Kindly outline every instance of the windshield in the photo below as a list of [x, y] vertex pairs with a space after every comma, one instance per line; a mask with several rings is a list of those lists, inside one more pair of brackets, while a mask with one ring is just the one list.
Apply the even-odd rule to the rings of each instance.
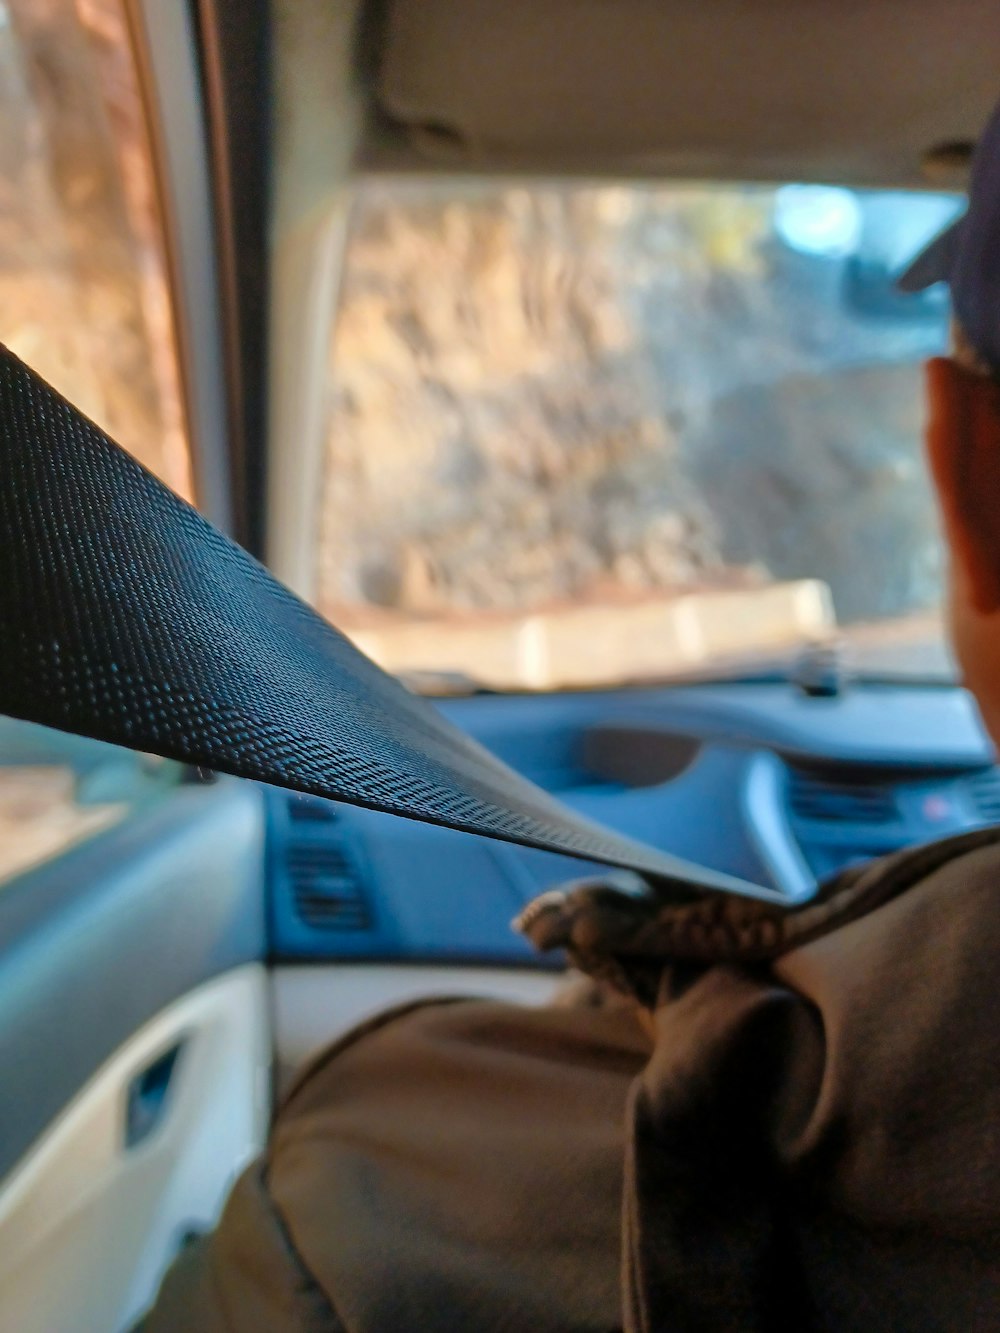
[[876, 669], [925, 675], [946, 669], [938, 621], [943, 554], [920, 448], [923, 404], [919, 363], [947, 346], [946, 289], [903, 297], [892, 287], [896, 273], [960, 208], [953, 196], [855, 191], [815, 186], [563, 186], [380, 181], [365, 185], [356, 198], [331, 361], [331, 411], [319, 529], [318, 598], [322, 610], [391, 671], [459, 674], [495, 687], [550, 689], [696, 674], [834, 636], [853, 642]]

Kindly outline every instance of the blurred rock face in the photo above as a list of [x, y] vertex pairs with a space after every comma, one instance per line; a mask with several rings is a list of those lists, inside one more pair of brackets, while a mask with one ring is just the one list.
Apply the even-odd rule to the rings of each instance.
[[938, 541], [919, 454], [921, 403], [918, 361], [941, 344], [940, 324], [866, 317], [846, 299], [846, 264], [791, 254], [772, 236], [773, 191], [765, 189], [492, 187], [413, 183], [368, 187], [358, 201], [331, 364], [331, 412], [320, 560], [322, 605], [344, 621], [377, 607], [408, 615], [523, 610], [567, 601], [604, 600], [779, 578], [818, 576], [829, 580], [842, 618], [893, 615], [934, 604], [938, 588]]
[[0, 9], [0, 305], [4, 317], [0, 338], [176, 490], [190, 495], [191, 486], [152, 164], [122, 0], [9, 0]]

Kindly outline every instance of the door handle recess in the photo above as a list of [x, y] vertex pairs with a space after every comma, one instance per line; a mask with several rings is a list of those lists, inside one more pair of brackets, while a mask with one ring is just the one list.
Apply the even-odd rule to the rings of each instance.
[[130, 1081], [126, 1094], [125, 1119], [125, 1147], [130, 1150], [146, 1140], [162, 1120], [168, 1107], [171, 1091], [179, 1060], [185, 1041], [181, 1039], [147, 1066]]

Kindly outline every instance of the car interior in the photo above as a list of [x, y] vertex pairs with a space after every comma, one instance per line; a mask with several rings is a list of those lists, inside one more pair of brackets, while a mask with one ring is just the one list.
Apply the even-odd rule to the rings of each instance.
[[[941, 543], [920, 467], [920, 361], [947, 345], [946, 293], [897, 294], [895, 273], [959, 208], [976, 135], [996, 97], [1000, 30], [987, 0], [864, 0], [836, 7], [817, 0], [199, 0], [10, 0], [0, 10], [3, 197], [0, 206], [0, 340], [457, 729], [577, 814], [666, 854], [751, 884], [775, 904], [805, 903], [825, 877], [873, 856], [1000, 821], [1000, 767], [972, 700], [954, 676], [940, 627]], [[480, 835], [7, 717], [0, 719], [0, 1065], [0, 1328], [26, 1333], [128, 1333], [188, 1237], [211, 1229], [238, 1172], [262, 1149], [281, 1094], [305, 1063], [364, 1018], [424, 995], [476, 995], [540, 1005], [568, 980], [565, 958], [537, 953], [510, 923], [539, 892], [582, 873], [573, 855]], [[513, 351], [496, 340], [504, 298], [501, 232], [547, 258], [510, 299]], [[611, 418], [613, 441], [597, 460], [571, 445], [550, 465], [562, 418], [583, 438]], [[636, 539], [628, 506], [663, 507], [664, 496], [683, 518]], [[583, 508], [601, 516], [602, 562], [569, 541]], [[674, 267], [713, 309], [712, 328], [698, 324]], [[523, 360], [549, 356], [563, 380], [532, 384]], [[627, 433], [638, 400], [666, 437]], [[683, 487], [653, 467], [667, 454], [685, 459]], [[458, 442], [441, 464], [434, 432], [447, 420]], [[570, 389], [558, 349], [584, 348]], [[550, 314], [551, 300], [577, 312], [570, 334]], [[629, 320], [604, 310], [613, 284]]]

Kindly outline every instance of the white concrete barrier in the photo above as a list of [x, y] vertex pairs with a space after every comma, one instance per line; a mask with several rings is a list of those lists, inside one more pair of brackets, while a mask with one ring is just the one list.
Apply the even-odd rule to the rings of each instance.
[[352, 630], [349, 624], [340, 626], [366, 654], [390, 671], [454, 671], [496, 688], [549, 690], [577, 686], [597, 686], [653, 678], [694, 669], [720, 658], [735, 658], [829, 637], [837, 627], [829, 588], [820, 580], [801, 580], [752, 589], [707, 592], [624, 604], [587, 604], [522, 615], [408, 620], [392, 625]]

